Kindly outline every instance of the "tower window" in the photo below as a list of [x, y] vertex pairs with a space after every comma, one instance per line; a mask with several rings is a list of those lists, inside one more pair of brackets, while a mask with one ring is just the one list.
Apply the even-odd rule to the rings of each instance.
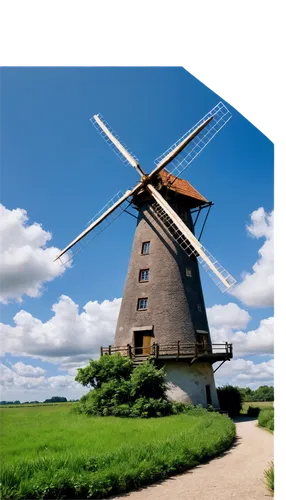
[[186, 277], [190, 277], [191, 279], [192, 275], [192, 271], [191, 268], [186, 268]]
[[150, 241], [146, 241], [148, 242], [143, 242], [142, 247], [142, 251], [140, 252], [144, 255], [146, 255], [150, 253]]
[[145, 282], [149, 281], [149, 269], [142, 269], [141, 271], [140, 269], [139, 277], [139, 281], [141, 282]]
[[201, 304], [197, 304], [197, 306], [198, 312], [202, 312], [202, 308]]
[[146, 310], [147, 308], [148, 302], [148, 298], [144, 297], [146, 298], [139, 298], [138, 301], [137, 309], [140, 310]]

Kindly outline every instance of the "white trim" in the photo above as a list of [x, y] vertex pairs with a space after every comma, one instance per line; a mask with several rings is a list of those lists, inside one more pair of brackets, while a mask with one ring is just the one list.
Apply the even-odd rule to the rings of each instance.
[[132, 328], [133, 332], [140, 331], [153, 331], [154, 325], [148, 325], [150, 326], [134, 327]]

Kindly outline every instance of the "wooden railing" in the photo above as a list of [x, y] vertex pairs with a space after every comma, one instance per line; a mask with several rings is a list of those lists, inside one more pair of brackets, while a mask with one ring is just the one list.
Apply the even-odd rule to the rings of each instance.
[[109, 355], [118, 353], [131, 358], [142, 356], [153, 356], [156, 358], [165, 357], [179, 358], [188, 357], [194, 358], [201, 357], [214, 357], [217, 355], [225, 355], [226, 358], [232, 358], [232, 344], [226, 343], [228, 342], [217, 344], [206, 344], [197, 342], [193, 343], [183, 343], [179, 341], [177, 343], [167, 344], [162, 344], [154, 343], [149, 347], [135, 347], [129, 344], [122, 346], [115, 346], [101, 347], [101, 355]]

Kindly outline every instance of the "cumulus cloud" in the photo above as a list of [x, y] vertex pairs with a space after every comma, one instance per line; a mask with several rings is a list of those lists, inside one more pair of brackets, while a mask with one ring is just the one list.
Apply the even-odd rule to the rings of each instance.
[[[228, 384], [241, 387], [249, 387], [254, 389], [262, 385], [273, 385], [274, 369], [274, 360], [272, 359], [266, 362], [258, 363], [257, 364], [250, 360], [246, 360], [241, 358], [224, 363], [215, 374], [216, 384], [218, 386], [226, 385]], [[214, 369], [216, 368], [217, 364], [214, 364]]]
[[30, 377], [35, 378], [40, 377], [44, 375], [46, 371], [43, 369], [39, 367], [34, 367], [30, 365], [27, 365], [22, 362], [18, 362], [13, 365], [12, 366], [13, 371], [18, 375], [22, 377]]
[[44, 230], [39, 223], [28, 224], [28, 219], [27, 212], [23, 209], [18, 208], [13, 210], [9, 210], [0, 203], [0, 278], [1, 282], [0, 301], [5, 303], [11, 300], [21, 301], [24, 294], [33, 297], [38, 297], [41, 295], [43, 284], [52, 280], [58, 276], [62, 275], [67, 266], [71, 266], [71, 261], [64, 266], [57, 262], [52, 262], [59, 252], [58, 248], [51, 246], [46, 246], [52, 237], [51, 233]]
[[219, 343], [227, 341], [233, 344], [234, 355], [247, 355], [251, 354], [264, 355], [273, 353], [274, 343], [274, 318], [271, 317], [261, 320], [257, 329], [245, 331], [240, 330], [246, 328], [251, 318], [247, 311], [243, 310], [233, 303], [225, 305], [215, 305], [207, 310], [207, 314], [213, 343]]
[[249, 235], [254, 238], [265, 238], [265, 242], [259, 250], [259, 257], [256, 263], [253, 265], [251, 273], [245, 273], [242, 277], [242, 281], [229, 292], [248, 306], [257, 307], [266, 307], [273, 306], [274, 296], [274, 257], [273, 238], [274, 212], [266, 213], [262, 206], [251, 214], [251, 223], [247, 228]]
[[15, 355], [30, 356], [55, 363], [59, 363], [73, 374], [74, 369], [87, 363], [90, 357], [95, 358], [99, 353], [99, 346], [108, 345], [113, 342], [114, 335], [121, 299], [115, 299], [111, 301], [105, 300], [101, 303], [94, 301], [90, 301], [83, 307], [83, 311], [79, 313], [79, 307], [70, 297], [62, 295], [57, 303], [52, 306], [53, 315], [48, 321], [43, 322], [26, 311], [22, 310], [14, 316], [15, 327], [0, 323], [0, 332], [2, 339], [2, 351]]
[[251, 319], [251, 318], [248, 312], [240, 308], [237, 304], [233, 303], [229, 303], [226, 305], [215, 305], [207, 309], [207, 313], [209, 322], [213, 327], [220, 327], [236, 329], [241, 328], [245, 328]]
[[45, 371], [38, 367], [32, 367], [23, 363], [17, 363], [9, 367], [4, 364], [0, 364], [0, 374], [1, 398], [5, 400], [14, 400], [27, 401], [36, 400], [41, 401], [52, 396], [64, 396], [68, 399], [76, 399], [88, 391], [74, 380], [74, 376], [68, 375], [63, 375], [47, 377], [39, 374]]

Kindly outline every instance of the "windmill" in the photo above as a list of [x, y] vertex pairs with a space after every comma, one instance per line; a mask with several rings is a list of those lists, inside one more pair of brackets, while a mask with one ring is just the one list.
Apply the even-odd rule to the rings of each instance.
[[198, 404], [219, 406], [214, 380], [212, 364], [218, 361], [224, 362], [232, 358], [232, 344], [212, 344], [209, 330], [198, 265], [199, 262], [222, 292], [230, 289], [236, 281], [209, 252], [194, 234], [198, 216], [207, 211], [202, 228], [203, 229], [212, 203], [199, 193], [190, 183], [178, 177], [194, 160], [230, 120], [231, 114], [223, 103], [219, 102], [215, 107], [156, 160], [154, 169], [147, 175], [135, 155], [125, 146], [101, 115], [94, 115], [90, 121], [123, 162], [132, 166], [138, 172], [140, 179], [136, 186], [116, 195], [89, 223], [88, 227], [61, 251], [56, 260], [68, 255], [69, 260], [74, 254], [70, 253], [72, 249], [78, 252], [100, 232], [131, 206], [137, 210], [137, 223], [128, 271], [115, 335], [114, 346], [101, 347], [101, 355], [118, 352], [131, 357], [137, 365], [152, 354], [158, 365], [165, 365], [168, 383], [168, 395], [171, 400], [186, 401]]

